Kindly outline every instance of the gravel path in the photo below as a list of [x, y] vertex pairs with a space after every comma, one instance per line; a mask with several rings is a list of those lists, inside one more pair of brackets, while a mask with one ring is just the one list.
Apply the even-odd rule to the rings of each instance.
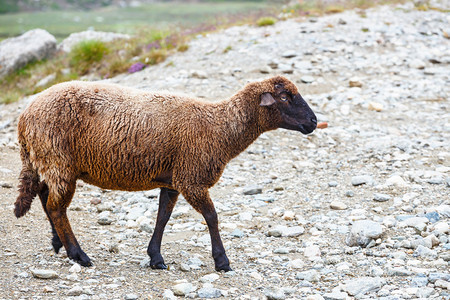
[[166, 229], [161, 251], [170, 270], [158, 271], [149, 269], [146, 249], [156, 216], [158, 191], [128, 193], [102, 190], [80, 182], [69, 213], [73, 228], [83, 248], [94, 262], [94, 267], [82, 268], [67, 259], [65, 253], [53, 254], [50, 244], [50, 229], [38, 199], [26, 217], [16, 220], [12, 212], [20, 166], [16, 134], [17, 117], [29, 100], [0, 107], [0, 260], [1, 264], [0, 299], [55, 299], [75, 297], [79, 299], [177, 299], [174, 294], [192, 298], [263, 299], [383, 299], [450, 298], [450, 236], [450, 129], [449, 106], [450, 82], [450, 14], [438, 11], [415, 11], [410, 4], [394, 7], [380, 7], [363, 12], [351, 11], [314, 19], [290, 19], [265, 28], [242, 26], [195, 38], [187, 52], [174, 55], [164, 64], [152, 67], [135, 74], [118, 76], [110, 81], [146, 89], [176, 91], [215, 101], [228, 97], [249, 81], [281, 73], [297, 82], [301, 92], [321, 120], [330, 125], [306, 137], [297, 132], [278, 130], [264, 134], [251, 146], [228, 165], [221, 180], [210, 192], [219, 214], [221, 234], [234, 272], [216, 273], [210, 253], [209, 235], [203, 219], [181, 198]]

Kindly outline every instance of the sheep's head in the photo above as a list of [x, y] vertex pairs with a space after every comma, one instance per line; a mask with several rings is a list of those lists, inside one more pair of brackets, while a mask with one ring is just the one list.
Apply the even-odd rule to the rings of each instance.
[[261, 108], [267, 110], [270, 121], [275, 127], [299, 131], [305, 134], [311, 133], [317, 127], [317, 119], [314, 113], [302, 97], [293, 83], [284, 77], [276, 76], [263, 82], [263, 89], [260, 95], [260, 104]]

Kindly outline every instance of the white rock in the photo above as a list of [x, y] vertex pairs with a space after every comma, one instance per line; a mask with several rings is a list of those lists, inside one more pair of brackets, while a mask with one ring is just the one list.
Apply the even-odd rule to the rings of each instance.
[[369, 110], [380, 112], [383, 110], [383, 104], [375, 102], [369, 102], [368, 107]]
[[446, 221], [442, 221], [435, 224], [434, 225], [434, 231], [441, 234], [445, 234], [449, 233], [449, 223], [445, 222]]
[[310, 83], [314, 82], [314, 77], [307, 75], [303, 75], [305, 76], [302, 76], [300, 80], [301, 80], [301, 82], [309, 84]]
[[59, 275], [55, 272], [57, 271], [42, 269], [30, 269], [31, 272], [33, 276], [37, 278], [46, 279], [57, 278], [58, 276]]
[[364, 277], [360, 278], [345, 280], [342, 289], [352, 296], [357, 296], [357, 295], [361, 296], [373, 292], [377, 292], [385, 284], [384, 280], [379, 277], [371, 278], [373, 277]]
[[295, 269], [302, 269], [304, 266], [304, 262], [300, 259], [297, 259], [289, 261], [287, 265], [288, 265], [288, 267]]
[[330, 204], [330, 208], [336, 210], [345, 210], [347, 209], [347, 205], [344, 203], [340, 201], [332, 201]]
[[184, 296], [190, 293], [195, 291], [197, 288], [197, 287], [188, 282], [185, 282], [177, 284], [176, 285], [172, 287], [172, 292], [173, 290], [174, 295], [180, 296]]
[[88, 30], [88, 31], [79, 32], [71, 34], [58, 45], [58, 49], [59, 49], [65, 52], [70, 52], [73, 46], [78, 44], [83, 41], [89, 40], [93, 40], [105, 42], [111, 42], [115, 40], [122, 39], [128, 39], [131, 37], [126, 34], [115, 33], [111, 32], [105, 32]]
[[354, 223], [349, 234], [347, 235], [346, 240], [346, 244], [349, 246], [359, 246], [366, 247], [370, 241], [379, 238], [383, 233], [383, 227], [378, 223], [373, 221], [367, 220], [359, 220]]
[[239, 217], [240, 221], [251, 221], [253, 217], [252, 213], [248, 212], [243, 212], [239, 214]]
[[70, 289], [66, 294], [69, 296], [78, 296], [84, 293], [84, 289], [80, 286], [76, 286]]
[[311, 246], [306, 247], [304, 251], [304, 255], [310, 259], [317, 258], [321, 256], [321, 252], [319, 246], [315, 245], [311, 245]]
[[38, 61], [49, 57], [55, 53], [56, 49], [56, 40], [54, 36], [42, 29], [33, 29], [17, 37], [9, 38], [0, 42], [0, 77], [1, 77], [25, 66], [32, 61]]
[[212, 283], [213, 282], [220, 278], [220, 276], [216, 273], [213, 273], [205, 275], [200, 278], [200, 281], [205, 283], [206, 282]]
[[162, 295], [163, 299], [172, 300], [176, 300], [178, 299], [171, 290], [167, 289], [165, 289]]
[[73, 273], [77, 273], [81, 272], [81, 266], [77, 263], [75, 263], [69, 270], [69, 272]]
[[394, 175], [392, 176], [386, 180], [386, 185], [389, 186], [407, 187], [408, 185], [408, 184], [401, 176], [397, 175]]

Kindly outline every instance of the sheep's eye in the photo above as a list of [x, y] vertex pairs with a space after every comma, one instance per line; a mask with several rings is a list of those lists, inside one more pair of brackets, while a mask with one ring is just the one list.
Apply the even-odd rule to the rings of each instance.
[[283, 101], [287, 101], [288, 99], [289, 98], [285, 95], [283, 95], [279, 98]]
[[280, 84], [275, 84], [275, 88], [277, 89], [281, 89], [282, 87], [282, 85]]

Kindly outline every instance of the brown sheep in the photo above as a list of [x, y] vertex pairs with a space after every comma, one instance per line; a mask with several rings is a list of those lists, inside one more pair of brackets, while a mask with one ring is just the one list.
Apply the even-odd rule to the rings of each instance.
[[41, 93], [20, 116], [18, 124], [18, 135], [22, 165], [18, 198], [15, 204], [15, 215], [20, 218], [28, 211], [35, 196], [39, 196], [52, 228], [52, 246], [57, 253], [63, 245], [69, 257], [84, 266], [91, 266], [91, 260], [81, 249], [72, 231], [66, 212], [74, 194], [78, 179], [105, 189], [132, 191], [138, 191], [161, 188], [155, 229], [147, 250], [152, 268], [166, 269], [160, 250], [163, 231], [177, 200], [179, 193], [205, 218], [210, 232], [213, 256], [216, 270], [231, 270], [219, 233], [217, 215], [208, 191], [219, 179], [227, 163], [245, 149], [263, 132], [279, 128], [285, 128], [308, 134], [316, 128], [317, 122], [315, 115], [300, 95], [295, 85], [284, 77], [277, 76], [260, 82], [250, 83], [229, 99], [218, 103], [207, 103], [181, 96], [153, 93], [106, 83], [69, 82], [56, 85]]

